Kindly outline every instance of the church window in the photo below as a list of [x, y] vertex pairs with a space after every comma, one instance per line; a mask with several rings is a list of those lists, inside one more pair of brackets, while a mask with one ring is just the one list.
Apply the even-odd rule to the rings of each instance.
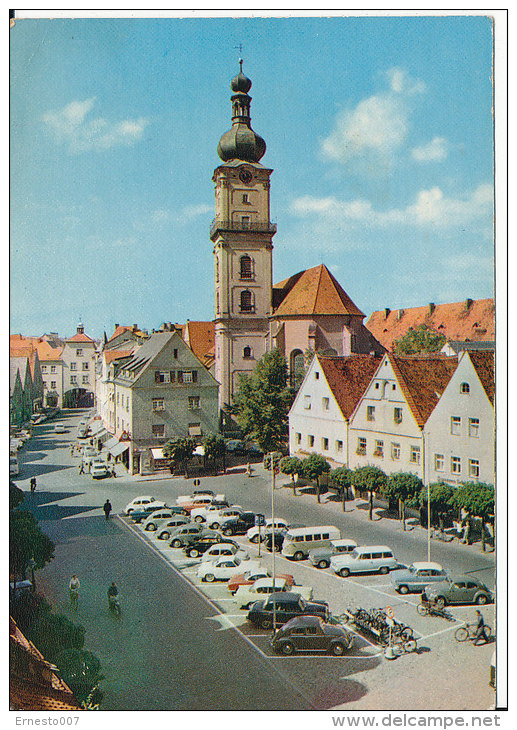
[[250, 256], [245, 255], [240, 258], [240, 279], [252, 279], [252, 260]]
[[252, 357], [252, 352], [251, 347], [247, 346], [245, 346], [243, 350], [243, 358], [248, 359]]
[[460, 386], [460, 393], [463, 394], [469, 394], [470, 392], [470, 387], [468, 383], [467, 382], [463, 382]]
[[242, 203], [247, 204], [249, 203], [249, 197], [247, 193], [244, 193], [242, 197]]
[[249, 290], [241, 291], [240, 298], [240, 312], [253, 312], [253, 307], [252, 294]]

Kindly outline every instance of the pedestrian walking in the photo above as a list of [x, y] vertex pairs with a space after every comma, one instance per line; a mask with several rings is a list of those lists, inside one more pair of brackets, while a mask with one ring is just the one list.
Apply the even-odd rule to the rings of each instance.
[[115, 463], [111, 467], [111, 475], [114, 479], [116, 476]]
[[30, 491], [32, 495], [35, 492], [37, 484], [36, 483], [36, 478], [34, 477], [32, 477], [30, 481]]
[[109, 500], [110, 499], [107, 499], [103, 507], [103, 508], [105, 515], [106, 520], [108, 520], [112, 509], [112, 506]]
[[79, 474], [83, 474], [84, 472], [84, 463], [81, 461], [78, 468], [79, 470]]
[[486, 631], [484, 619], [480, 611], [476, 610], [477, 617], [476, 624], [476, 632], [474, 640], [474, 644], [477, 644], [479, 639], [481, 639], [486, 643], [489, 641]]

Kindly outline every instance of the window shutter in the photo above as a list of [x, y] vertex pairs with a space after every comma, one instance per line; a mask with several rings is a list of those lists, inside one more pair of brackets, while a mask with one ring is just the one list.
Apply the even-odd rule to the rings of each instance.
[[175, 382], [175, 372], [176, 371], [172, 370], [170, 372], [170, 381], [171, 383]]
[[177, 375], [178, 379], [178, 383], [183, 383], [183, 371], [179, 370], [178, 369]]
[[193, 370], [192, 373], [192, 380], [195, 384], [197, 381], [197, 370]]
[[160, 373], [159, 371], [155, 371], [155, 382], [157, 383], [161, 382], [160, 377]]

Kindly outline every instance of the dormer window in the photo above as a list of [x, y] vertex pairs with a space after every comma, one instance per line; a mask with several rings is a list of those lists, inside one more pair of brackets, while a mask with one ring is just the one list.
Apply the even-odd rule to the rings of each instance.
[[469, 394], [470, 392], [470, 386], [467, 382], [463, 382], [460, 386], [460, 393], [463, 394]]

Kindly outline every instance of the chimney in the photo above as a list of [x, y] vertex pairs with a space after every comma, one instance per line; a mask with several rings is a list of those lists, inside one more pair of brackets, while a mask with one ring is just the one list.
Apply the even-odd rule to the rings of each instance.
[[429, 303], [429, 315], [432, 315], [435, 309], [435, 304], [433, 303]]
[[399, 308], [397, 316], [397, 320], [400, 321], [402, 318], [404, 314], [404, 310]]
[[115, 331], [119, 326], [119, 323], [115, 323], [114, 326]]
[[384, 311], [385, 319], [387, 319], [391, 311], [389, 308], [385, 308]]
[[133, 332], [137, 331], [138, 330], [138, 326], [135, 322], [135, 324], [133, 324], [132, 328]]
[[469, 310], [473, 302], [473, 300], [469, 298], [467, 298], [465, 302], [465, 307], [468, 311]]

